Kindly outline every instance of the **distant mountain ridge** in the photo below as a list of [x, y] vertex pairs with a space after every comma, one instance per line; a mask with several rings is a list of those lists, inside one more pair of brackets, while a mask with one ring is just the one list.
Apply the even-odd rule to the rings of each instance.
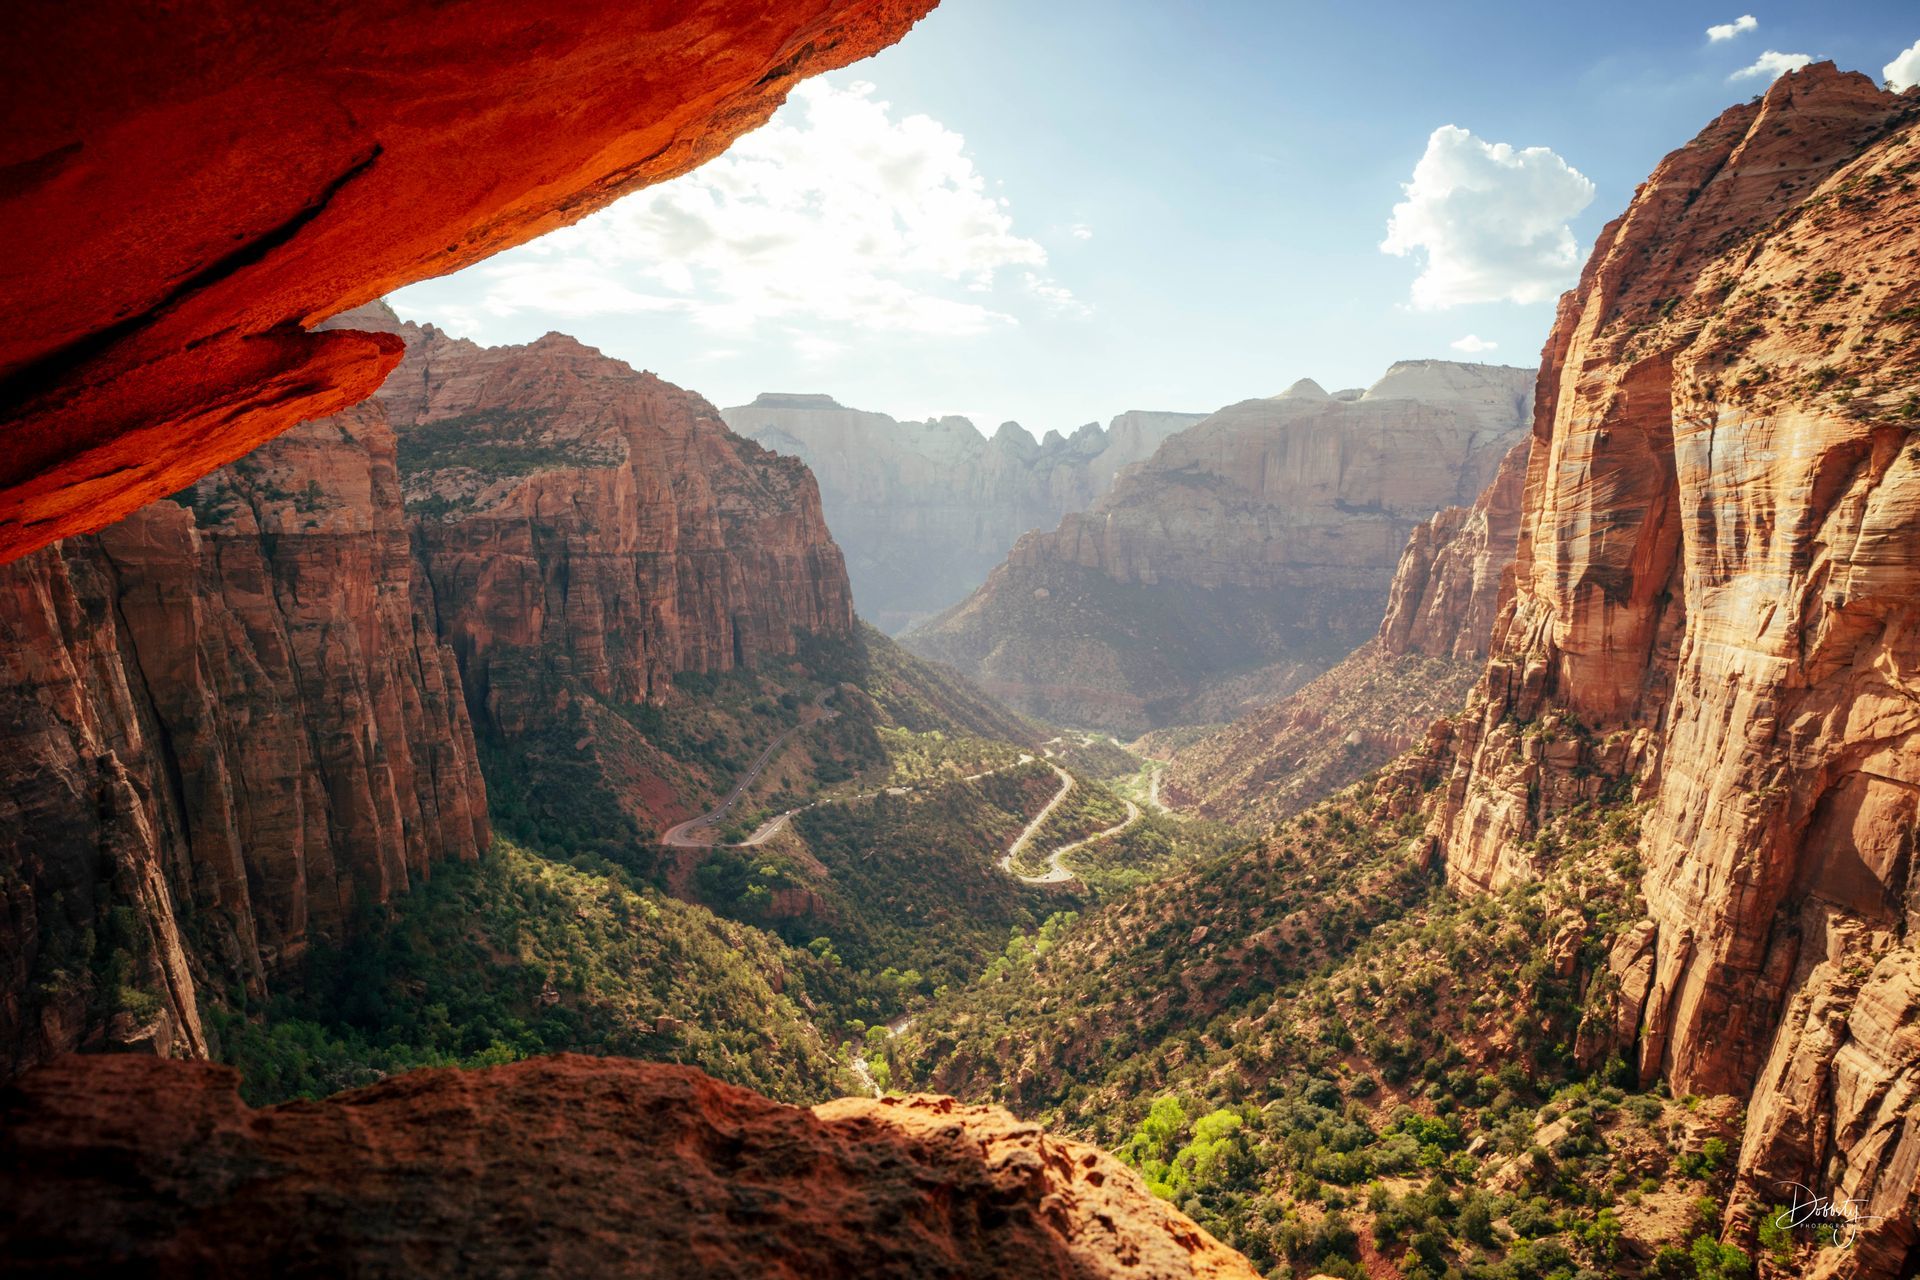
[[828, 394], [763, 392], [751, 404], [722, 410], [722, 418], [738, 433], [806, 463], [818, 480], [827, 522], [846, 557], [856, 605], [864, 616], [892, 633], [950, 606], [976, 588], [1025, 531], [1053, 526], [1066, 512], [1083, 509], [1108, 490], [1121, 470], [1150, 457], [1161, 442], [1206, 415], [1134, 410], [1118, 415], [1104, 428], [1091, 421], [1068, 435], [1049, 430], [1038, 441], [1017, 423], [1004, 423], [989, 437], [963, 416], [902, 422], [884, 414], [845, 407]]
[[1025, 535], [976, 595], [903, 637], [919, 653], [950, 663], [1020, 710], [1066, 723], [1133, 733], [1161, 725], [1233, 718], [1243, 706], [1283, 696], [1327, 669], [1373, 635], [1385, 612], [1395, 570], [1411, 532], [1443, 508], [1472, 504], [1510, 448], [1524, 436], [1532, 410], [1533, 370], [1432, 360], [1396, 362], [1371, 388], [1329, 394], [1308, 378], [1276, 396], [1239, 402], [1168, 438], [1148, 462], [1120, 476], [1111, 492], [1049, 531]]

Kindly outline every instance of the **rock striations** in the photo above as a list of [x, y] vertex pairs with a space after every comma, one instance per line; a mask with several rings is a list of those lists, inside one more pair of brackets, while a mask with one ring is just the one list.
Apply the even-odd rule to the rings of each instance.
[[442, 631], [459, 657], [471, 713], [483, 739], [520, 742], [559, 731], [604, 776], [633, 775], [614, 789], [636, 824], [656, 830], [689, 815], [645, 763], [652, 749], [615, 709], [660, 699], [676, 672], [720, 673], [793, 653], [803, 635], [850, 636], [855, 623], [845, 567], [822, 516], [818, 491], [806, 467], [732, 433], [706, 400], [555, 333], [525, 346], [487, 348], [408, 324], [406, 358], [380, 394], [398, 431], [400, 466], [424, 574], [432, 587]]
[[228, 1068], [133, 1058], [67, 1059], [25, 1077], [0, 1096], [0, 1245], [10, 1260], [38, 1274], [99, 1274], [104, 1267], [201, 1276], [637, 1275], [811, 1279], [836, 1276], [1178, 1280], [1252, 1280], [1256, 1269], [1148, 1190], [1136, 1172], [1091, 1145], [1051, 1137], [1001, 1110], [928, 1097], [841, 1100], [808, 1110], [780, 1105], [682, 1067], [563, 1055], [474, 1072], [430, 1070], [319, 1102], [248, 1109]]
[[1493, 480], [1471, 507], [1450, 507], [1415, 528], [1400, 556], [1379, 634], [1320, 676], [1280, 701], [1247, 714], [1218, 732], [1178, 746], [1166, 775], [1165, 796], [1173, 803], [1225, 821], [1275, 821], [1337, 790], [1424, 741], [1429, 724], [1460, 709], [1481, 671], [1497, 613], [1500, 589], [1515, 552], [1529, 442], [1523, 439], [1506, 454]]
[[231, 461], [294, 423], [364, 399], [401, 356], [397, 341], [361, 331], [308, 332], [313, 322], [418, 279], [446, 273], [584, 216], [624, 193], [686, 172], [766, 120], [799, 80], [867, 56], [902, 36], [934, 0], [723, 0], [675, 7], [610, 0], [554, 0], [534, 8], [508, 0], [343, 0], [328, 7], [323, 30], [306, 9], [217, 0], [164, 9], [128, 0], [72, 5], [29, 0], [12, 7], [0, 67], [9, 90], [6, 129], [0, 137], [0, 388], [0, 563], [64, 536], [99, 528]]
[[1016, 707], [1065, 722], [1125, 731], [1211, 718], [1282, 695], [1326, 670], [1378, 629], [1398, 560], [1413, 528], [1442, 508], [1473, 502], [1528, 422], [1533, 376], [1528, 370], [1433, 361], [1399, 362], [1370, 389], [1331, 396], [1306, 379], [1278, 397], [1235, 404], [1167, 440], [1148, 463], [1121, 476], [1110, 494], [1049, 532], [1026, 535], [976, 595], [910, 634], [909, 647], [955, 665]]
[[162, 1055], [204, 1055], [212, 1047], [204, 997], [259, 994], [317, 938], [347, 939], [357, 912], [402, 894], [440, 858], [474, 858], [490, 838], [479, 748], [553, 752], [618, 801], [638, 832], [688, 813], [628, 712], [662, 695], [678, 672], [719, 672], [791, 654], [804, 635], [849, 636], [854, 625], [846, 577], [805, 468], [732, 434], [704, 401], [554, 334], [528, 347], [485, 349], [400, 324], [376, 305], [340, 322], [405, 338], [409, 355], [382, 398], [300, 426], [179, 495], [97, 533], [61, 541], [0, 569], [0, 853], [6, 864], [0, 1074], [65, 1050], [139, 1043]]
[[1068, 512], [1082, 510], [1107, 491], [1120, 471], [1149, 457], [1166, 437], [1201, 420], [1205, 415], [1132, 411], [1116, 416], [1105, 430], [1090, 422], [1067, 437], [1050, 430], [1040, 443], [1012, 422], [985, 438], [965, 417], [901, 423], [886, 415], [844, 408], [827, 395], [762, 394], [752, 404], [724, 410], [723, 417], [738, 432], [806, 463], [819, 481], [828, 523], [846, 555], [855, 598], [863, 617], [894, 633], [961, 600], [978, 587], [1025, 531], [1053, 526]]
[[1920, 410], [1920, 198], [1920, 102], [1823, 63], [1779, 78], [1759, 102], [1733, 108], [1661, 164], [1600, 239], [1578, 287], [1563, 299], [1545, 357], [1514, 577], [1496, 624], [1489, 666], [1466, 711], [1437, 733], [1451, 765], [1431, 829], [1456, 887], [1493, 890], [1534, 874], [1525, 842], [1549, 814], [1629, 782], [1647, 805], [1641, 848], [1648, 919], [1612, 965], [1623, 981], [1617, 1022], [1644, 1078], [1664, 1073], [1678, 1091], [1751, 1093], [1739, 1191], [1767, 1203], [1796, 1181], [1878, 1215], [1846, 1263], [1861, 1274], [1911, 1274], [1920, 1252], [1920, 961], [1914, 851], [1920, 777]]
[[210, 1033], [200, 1017], [206, 988], [263, 993], [268, 974], [299, 956], [313, 937], [342, 938], [357, 904], [386, 902], [444, 858], [474, 858], [489, 840], [484, 791], [452, 651], [436, 637], [432, 602], [412, 566], [391, 434], [377, 405], [302, 425], [172, 501], [153, 505], [98, 534], [69, 539], [0, 568], [0, 861], [9, 869], [0, 926], [0, 1041], [11, 1069], [75, 1047], [139, 1043], [155, 1053], [205, 1054]]

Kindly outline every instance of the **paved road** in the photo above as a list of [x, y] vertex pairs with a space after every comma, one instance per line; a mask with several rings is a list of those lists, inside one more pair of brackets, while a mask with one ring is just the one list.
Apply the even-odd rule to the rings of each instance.
[[1049, 870], [1040, 876], [1028, 876], [1014, 871], [1012, 865], [1029, 844], [1039, 829], [1073, 790], [1076, 784], [1072, 776], [1059, 766], [1049, 761], [1049, 765], [1060, 779], [1061, 788], [1022, 830], [999, 861], [998, 865], [1001, 870], [1026, 883], [1033, 884], [1058, 883], [1072, 878], [1072, 874], [1051, 860]]
[[[851, 803], [883, 795], [902, 796], [912, 794], [922, 789], [918, 786], [893, 786], [839, 797], [825, 797], [783, 812], [766, 821], [742, 842], [731, 847], [751, 847], [763, 844], [787, 825], [794, 816], [822, 805]], [[1035, 758], [1030, 754], [1022, 753], [1014, 765], [991, 769], [964, 776], [960, 781], [970, 782], [1029, 763]], [[673, 828], [665, 838], [671, 843], [673, 837], [704, 822], [711, 814]], [[933, 785], [945, 785], [949, 779], [937, 779]], [[699, 844], [688, 840], [687, 844]]]
[[1139, 822], [1143, 816], [1140, 808], [1133, 801], [1122, 798], [1128, 814], [1122, 822], [1055, 849], [1049, 854], [1047, 878], [1028, 881], [1037, 883], [1060, 879], [1071, 878], [1072, 873], [1066, 871], [1060, 862], [1063, 857], [1083, 847], [1123, 832]]
[[[834, 690], [828, 689], [818, 694], [811, 706], [819, 714], [783, 731], [757, 757], [717, 807], [707, 813], [679, 824], [668, 830], [662, 838], [662, 843], [671, 847], [705, 847], [709, 842], [694, 838], [694, 832], [703, 832], [719, 825], [729, 818], [736, 803], [758, 780], [765, 769], [797, 732], [840, 715], [838, 711], [824, 708], [824, 703]], [[773, 834], [773, 824], [766, 824], [744, 843], [757, 845]], [[783, 821], [793, 810], [775, 821]]]

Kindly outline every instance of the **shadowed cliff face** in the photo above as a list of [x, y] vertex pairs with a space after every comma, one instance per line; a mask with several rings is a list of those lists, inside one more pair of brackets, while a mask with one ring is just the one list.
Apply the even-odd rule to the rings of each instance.
[[218, 0], [164, 9], [113, 0], [81, 7], [29, 0], [10, 13], [10, 38], [0, 59], [10, 98], [0, 195], [0, 560], [106, 524], [236, 458], [300, 420], [336, 411], [370, 394], [402, 354], [392, 337], [345, 330], [310, 334], [305, 326], [412, 281], [447, 272], [582, 217], [621, 194], [689, 170], [768, 117], [798, 79], [850, 63], [900, 38], [933, 0], [710, 0], [667, 6], [610, 0], [562, 0], [533, 7], [504, 0], [417, 4], [348, 0], [325, 11]]
[[732, 433], [707, 401], [556, 333], [524, 346], [488, 348], [409, 325], [407, 357], [380, 394], [399, 432], [400, 465], [421, 564], [436, 601], [439, 625], [460, 659], [469, 706], [482, 736], [505, 742], [578, 724], [576, 738], [637, 824], [657, 830], [686, 815], [648, 761], [654, 751], [615, 709], [660, 699], [677, 672], [722, 673], [793, 655], [802, 635], [850, 636], [854, 623], [845, 567], [823, 520], [817, 487], [804, 466]]
[[268, 975], [299, 957], [314, 936], [342, 939], [357, 902], [387, 902], [443, 858], [473, 858], [488, 842], [485, 796], [452, 652], [435, 637], [432, 605], [412, 567], [390, 432], [377, 405], [301, 425], [242, 462], [97, 534], [66, 540], [0, 568], [0, 863], [10, 869], [0, 930], [0, 1041], [13, 1068], [77, 1046], [139, 1043], [160, 1054], [207, 1053], [200, 990], [265, 992]]
[[1277, 397], [1234, 404], [1168, 439], [1147, 463], [1122, 475], [1109, 495], [1050, 531], [1026, 534], [978, 593], [905, 637], [910, 648], [957, 666], [1015, 707], [1071, 723], [1136, 733], [1155, 725], [1226, 719], [1297, 688], [1333, 665], [1377, 630], [1399, 558], [1411, 531], [1441, 508], [1472, 502], [1526, 426], [1533, 376], [1528, 370], [1433, 361], [1399, 363], [1372, 388], [1331, 397], [1308, 381]]
[[252, 1111], [241, 1102], [228, 1069], [130, 1058], [64, 1061], [27, 1076], [0, 1096], [0, 1244], [44, 1274], [95, 1274], [105, 1262], [197, 1275], [515, 1275], [767, 1277], [1151, 1277], [1155, 1280], [1252, 1280], [1258, 1272], [1172, 1207], [1151, 1196], [1135, 1172], [1093, 1146], [1052, 1137], [997, 1108], [961, 1106], [945, 1098], [845, 1099], [807, 1110], [780, 1105], [681, 1067], [564, 1055], [475, 1072], [426, 1071], [325, 1101]]
[[[1456, 886], [1493, 889], [1534, 873], [1521, 846], [1546, 816], [1630, 775], [1649, 804], [1642, 847], [1650, 922], [1613, 966], [1629, 976], [1621, 1007], [1645, 1077], [1665, 1071], [1678, 1091], [1754, 1093], [1742, 1162], [1743, 1188], [1764, 1199], [1789, 1179], [1858, 1199], [1887, 1220], [1861, 1247], [1861, 1265], [1893, 1275], [1912, 1249], [1920, 1157], [1920, 955], [1915, 952], [1914, 832], [1920, 776], [1920, 448], [1912, 442], [1920, 380], [1920, 199], [1920, 103], [1823, 64], [1779, 79], [1760, 103], [1733, 108], [1663, 163], [1600, 240], [1578, 288], [1563, 300], [1545, 358], [1514, 578], [1482, 686], [1452, 729], [1457, 760], [1434, 825]], [[1546, 716], [1575, 731], [1542, 752], [1523, 727]]]

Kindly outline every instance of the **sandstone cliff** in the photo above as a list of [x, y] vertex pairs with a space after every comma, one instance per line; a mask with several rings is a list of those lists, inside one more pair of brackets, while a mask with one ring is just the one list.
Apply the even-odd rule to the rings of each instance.
[[817, 489], [805, 466], [733, 434], [705, 400], [555, 333], [527, 346], [487, 348], [408, 324], [406, 359], [380, 393], [399, 434], [399, 460], [420, 561], [435, 598], [439, 626], [459, 658], [469, 706], [481, 738], [526, 750], [536, 737], [584, 763], [638, 827], [658, 830], [698, 810], [661, 781], [666, 764], [622, 710], [662, 698], [676, 673], [721, 673], [792, 655], [804, 636], [850, 636], [855, 625], [844, 565], [822, 517]]
[[1401, 554], [1378, 635], [1320, 676], [1278, 702], [1249, 713], [1218, 732], [1174, 748], [1163, 791], [1169, 802], [1227, 822], [1273, 822], [1333, 792], [1424, 741], [1431, 721], [1458, 711], [1480, 674], [1498, 607], [1500, 586], [1514, 556], [1529, 443], [1524, 439], [1507, 452], [1493, 480], [1471, 507], [1450, 507], [1415, 528]]
[[1255, 1268], [1148, 1191], [1135, 1172], [1091, 1145], [1054, 1138], [996, 1108], [959, 1105], [947, 1098], [845, 1099], [808, 1110], [780, 1105], [681, 1067], [559, 1055], [481, 1071], [428, 1070], [321, 1102], [249, 1110], [227, 1068], [126, 1058], [68, 1059], [27, 1076], [0, 1096], [0, 1246], [41, 1274], [96, 1274], [107, 1265], [171, 1275], [646, 1275], [724, 1277], [1133, 1277], [1139, 1280], [1252, 1280]]
[[1920, 785], [1920, 449], [1911, 442], [1920, 414], [1920, 202], [1915, 199], [1920, 103], [1822, 63], [1779, 79], [1758, 103], [1732, 108], [1663, 162], [1600, 239], [1578, 287], [1564, 298], [1545, 355], [1512, 589], [1502, 605], [1487, 671], [1467, 710], [1437, 735], [1452, 763], [1431, 829], [1456, 887], [1488, 890], [1537, 874], [1527, 840], [1549, 816], [1609, 787], [1632, 785], [1647, 805], [1641, 848], [1649, 922], [1620, 943], [1618, 1027], [1644, 1078], [1664, 1073], [1676, 1091], [1751, 1093], [1739, 1191], [1765, 1203], [1795, 1180], [1881, 1216], [1845, 1264], [1863, 1274], [1908, 1274], [1920, 1255], [1920, 1041], [1914, 830]]
[[862, 616], [895, 633], [965, 598], [1005, 556], [1022, 532], [1054, 526], [1067, 512], [1082, 510], [1107, 491], [1121, 469], [1148, 458], [1166, 437], [1201, 420], [1204, 415], [1135, 411], [1116, 416], [1105, 430], [1090, 422], [1066, 438], [1050, 430], [1040, 443], [1011, 422], [986, 438], [964, 417], [901, 423], [887, 415], [848, 409], [826, 396], [763, 394], [751, 404], [722, 412], [734, 430], [806, 463], [818, 480], [828, 523], [846, 555], [855, 599]]
[[304, 424], [171, 502], [148, 507], [97, 535], [72, 538], [0, 568], [0, 860], [8, 869], [0, 950], [7, 958], [0, 998], [1, 1071], [79, 1046], [139, 1043], [158, 1053], [206, 1053], [202, 997], [240, 988], [255, 994], [315, 937], [343, 938], [357, 903], [383, 903], [444, 858], [473, 858], [488, 840], [484, 792], [452, 652], [436, 638], [432, 605], [412, 567], [390, 432], [378, 406]]
[[857, 60], [900, 38], [934, 0], [733, 0], [665, 8], [613, 0], [560, 0], [534, 8], [506, 0], [421, 4], [344, 0], [324, 13], [224, 0], [165, 10], [123, 0], [75, 6], [32, 0], [13, 9], [0, 67], [9, 105], [0, 162], [9, 174], [0, 209], [0, 563], [67, 535], [97, 529], [229, 462], [300, 420], [336, 411], [371, 394], [401, 355], [399, 343], [360, 331], [307, 332], [314, 322], [415, 280], [445, 273], [587, 215], [624, 193], [688, 171], [767, 119], [798, 80]]
[[[955, 665], [1015, 707], [1065, 722], [1136, 733], [1153, 725], [1225, 717], [1271, 702], [1328, 669], [1378, 629], [1399, 558], [1413, 529], [1443, 507], [1471, 503], [1526, 427], [1533, 378], [1529, 370], [1432, 361], [1397, 363], [1373, 388], [1333, 397], [1305, 380], [1278, 397], [1235, 404], [1167, 440], [1148, 463], [1121, 476], [1110, 494], [1049, 532], [1026, 535], [976, 595], [908, 635], [909, 646]], [[1239, 676], [1242, 686], [1208, 699]]]

